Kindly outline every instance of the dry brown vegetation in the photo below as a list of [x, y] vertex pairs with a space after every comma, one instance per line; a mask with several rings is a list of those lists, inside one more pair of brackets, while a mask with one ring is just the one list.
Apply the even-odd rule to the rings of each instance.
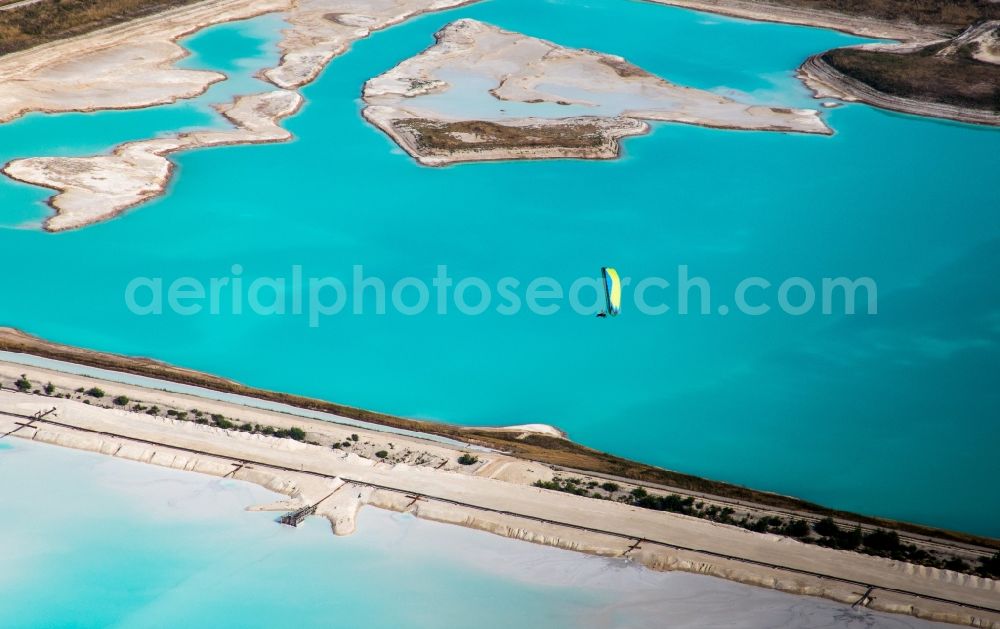
[[433, 153], [458, 151], [525, 148], [562, 148], [573, 149], [601, 147], [605, 142], [601, 127], [594, 123], [572, 123], [553, 125], [512, 126], [486, 121], [439, 122], [425, 119], [404, 119], [393, 124], [398, 130], [412, 133], [418, 148]]
[[82, 34], [104, 27], [191, 3], [197, 0], [43, 0], [32, 5], [0, 12], [0, 54], [14, 52], [52, 41]]
[[1000, 112], [1000, 66], [976, 60], [971, 56], [973, 43], [964, 47], [954, 54], [940, 56], [936, 55], [946, 44], [931, 45], [917, 52], [903, 54], [847, 48], [830, 51], [822, 55], [822, 60], [843, 74], [890, 95], [969, 108]]
[[943, 26], [957, 33], [977, 21], [995, 19], [1000, 19], [1000, 5], [992, 0], [768, 0], [765, 4], [835, 12], [855, 16], [867, 16], [882, 20], [907, 22], [929, 26]]

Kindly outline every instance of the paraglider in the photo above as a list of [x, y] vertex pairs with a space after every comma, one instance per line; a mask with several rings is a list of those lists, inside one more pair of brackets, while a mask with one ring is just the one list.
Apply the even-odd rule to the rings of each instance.
[[602, 274], [604, 281], [606, 304], [606, 311], [596, 315], [601, 318], [605, 318], [609, 315], [613, 317], [618, 315], [620, 311], [621, 299], [621, 282], [616, 270], [611, 267], [602, 267]]

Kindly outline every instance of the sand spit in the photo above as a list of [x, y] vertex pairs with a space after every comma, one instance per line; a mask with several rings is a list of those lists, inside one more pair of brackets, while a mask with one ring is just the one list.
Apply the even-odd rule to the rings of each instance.
[[586, 50], [564, 48], [550, 42], [507, 31], [469, 18], [451, 23], [436, 34], [437, 44], [364, 85], [365, 117], [388, 134], [423, 164], [438, 165], [461, 161], [548, 157], [611, 158], [619, 155], [619, 138], [648, 131], [646, 120], [668, 121], [719, 128], [827, 134], [832, 133], [814, 110], [746, 105], [718, 95], [669, 83], [617, 57]]
[[168, 103], [202, 94], [213, 83], [224, 80], [225, 76], [216, 72], [181, 69], [173, 65], [188, 54], [175, 40], [210, 25], [247, 18], [287, 8], [292, 0], [208, 0], [204, 2], [164, 12], [80, 36], [43, 45], [16, 53], [0, 56], [0, 124], [30, 111], [59, 112], [138, 108]]
[[757, 21], [800, 25], [830, 29], [865, 37], [906, 41], [925, 41], [942, 37], [946, 34], [945, 30], [923, 25], [886, 21], [868, 17], [848, 15], [836, 12], [778, 5], [756, 0], [646, 0], [651, 2]]
[[45, 228], [50, 231], [62, 231], [109, 219], [125, 210], [162, 193], [170, 178], [174, 166], [166, 156], [177, 151], [234, 144], [279, 142], [290, 138], [291, 134], [279, 125], [279, 121], [295, 112], [301, 106], [302, 98], [297, 92], [277, 90], [272, 92], [239, 97], [232, 103], [218, 107], [219, 111], [234, 124], [235, 129], [184, 133], [175, 136], [128, 143], [119, 146], [109, 155], [78, 158], [47, 157], [13, 160], [2, 169], [4, 173], [17, 180], [54, 189], [60, 192], [48, 200], [57, 213], [46, 221]]
[[[19, 369], [36, 381], [50, 381], [59, 393], [99, 384], [107, 390], [106, 397], [124, 395], [147, 404], [155, 402], [187, 409], [194, 403], [205, 413], [238, 414], [241, 421], [266, 423], [275, 427], [298, 426], [306, 432], [306, 442], [200, 424], [195, 421], [91, 404], [79, 400], [0, 391], [0, 411], [23, 416], [56, 409], [32, 426], [28, 420], [0, 413], [0, 435], [16, 429], [8, 438], [23, 438], [164, 466], [253, 482], [290, 498], [253, 509], [283, 511], [317, 503], [317, 515], [327, 517], [335, 534], [345, 535], [355, 531], [357, 513], [366, 505], [412, 513], [422, 518], [485, 530], [508, 537], [609, 557], [627, 556], [653, 569], [691, 571], [793, 593], [821, 596], [850, 604], [856, 602], [867, 588], [843, 579], [995, 608], [1000, 586], [996, 581], [813, 545], [695, 518], [537, 488], [530, 483], [553, 476], [550, 467], [494, 452], [478, 453], [479, 460], [471, 466], [457, 462], [463, 450], [411, 437], [377, 432], [185, 396], [16, 365], [0, 365], [5, 373]], [[1000, 629], [1000, 615], [892, 591], [878, 590], [868, 605], [872, 609], [910, 614], [927, 619]], [[832, 579], [794, 572], [787, 568], [829, 575]], [[658, 540], [675, 546], [666, 546], [641, 540]]]
[[471, 3], [476, 0], [297, 0], [292, 10], [288, 12], [287, 19], [291, 27], [284, 32], [279, 47], [283, 53], [280, 65], [262, 73], [265, 78], [279, 87], [291, 89], [300, 87], [312, 81], [332, 58], [344, 52], [353, 42], [368, 36], [374, 31], [383, 29], [424, 13], [444, 10]]

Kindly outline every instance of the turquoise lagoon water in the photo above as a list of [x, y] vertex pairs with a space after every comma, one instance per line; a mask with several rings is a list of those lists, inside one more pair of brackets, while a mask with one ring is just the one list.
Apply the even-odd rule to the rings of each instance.
[[[659, 123], [648, 136], [627, 140], [623, 159], [606, 162], [564, 161], [471, 164], [438, 169], [420, 167], [359, 116], [362, 83], [431, 44], [434, 31], [458, 17], [472, 17], [559, 43], [615, 53], [678, 83], [780, 105], [815, 106], [792, 72], [808, 54], [860, 40], [830, 31], [746, 22], [625, 0], [562, 2], [495, 0], [413, 20], [358, 43], [304, 90], [309, 103], [286, 123], [297, 139], [287, 144], [221, 148], [181, 154], [170, 194], [108, 223], [54, 236], [29, 227], [44, 217], [46, 191], [0, 181], [4, 277], [0, 321], [55, 340], [110, 351], [150, 356], [259, 385], [395, 413], [469, 424], [554, 423], [587, 445], [690, 473], [795, 495], [836, 507], [1000, 536], [1000, 496], [991, 488], [997, 473], [1000, 298], [994, 280], [1000, 267], [1000, 203], [996, 195], [1000, 133], [994, 130], [888, 113], [857, 105], [823, 112], [835, 137], [723, 131]], [[135, 276], [228, 276], [232, 264], [242, 264], [244, 277], [289, 276], [291, 265], [303, 265], [305, 275], [350, 277], [353, 264], [391, 284], [410, 275], [430, 280], [441, 263], [457, 278], [554, 277], [565, 283], [613, 264], [626, 276], [676, 278], [678, 264], [711, 281], [714, 304], [727, 303], [738, 280], [756, 274], [778, 284], [787, 277], [872, 277], [879, 283], [877, 316], [641, 315], [628, 307], [616, 320], [600, 320], [563, 310], [554, 316], [482, 314], [338, 315], [311, 329], [305, 316], [132, 316], [123, 303], [124, 286]], [[93, 153], [122, 141], [182, 127], [223, 124], [206, 104], [229, 97], [223, 83], [196, 101], [140, 111], [29, 117], [0, 127], [0, 160], [29, 155]], [[249, 68], [273, 63], [276, 19], [215, 28], [191, 39], [190, 67], [222, 67], [249, 82]]]
[[[651, 572], [633, 565], [510, 540], [478, 532], [371, 509], [362, 511], [355, 535], [334, 538], [326, 521], [312, 517], [296, 530], [276, 524], [274, 513], [241, 511], [245, 506], [274, 501], [278, 496], [253, 485], [16, 440], [0, 446], [0, 476], [18, 480], [0, 485], [5, 517], [0, 518], [0, 535], [6, 541], [0, 581], [0, 613], [4, 627], [267, 627], [295, 625], [306, 627], [459, 627], [473, 625], [487, 629], [517, 626], [562, 629], [662, 627], [666, 617], [672, 627], [744, 627], [929, 629], [942, 626], [917, 619], [851, 610], [834, 602], [754, 588], [699, 575]], [[39, 496], [45, 496], [48, 517], [38, 518]]]

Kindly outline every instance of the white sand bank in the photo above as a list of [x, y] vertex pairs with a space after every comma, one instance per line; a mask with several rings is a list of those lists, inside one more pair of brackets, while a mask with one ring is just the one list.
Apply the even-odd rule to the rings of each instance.
[[166, 156], [178, 151], [232, 144], [277, 142], [286, 140], [292, 136], [277, 123], [294, 112], [301, 106], [302, 98], [297, 92], [279, 90], [272, 92], [239, 97], [234, 102], [217, 108], [235, 125], [233, 130], [182, 133], [175, 136], [135, 142], [119, 145], [112, 154], [84, 158], [54, 157], [30, 158], [10, 161], [1, 171], [14, 179], [60, 191], [48, 201], [58, 214], [46, 220], [45, 227], [50, 231], [61, 231], [108, 219], [152, 197], [162, 193], [169, 181], [174, 166]]

